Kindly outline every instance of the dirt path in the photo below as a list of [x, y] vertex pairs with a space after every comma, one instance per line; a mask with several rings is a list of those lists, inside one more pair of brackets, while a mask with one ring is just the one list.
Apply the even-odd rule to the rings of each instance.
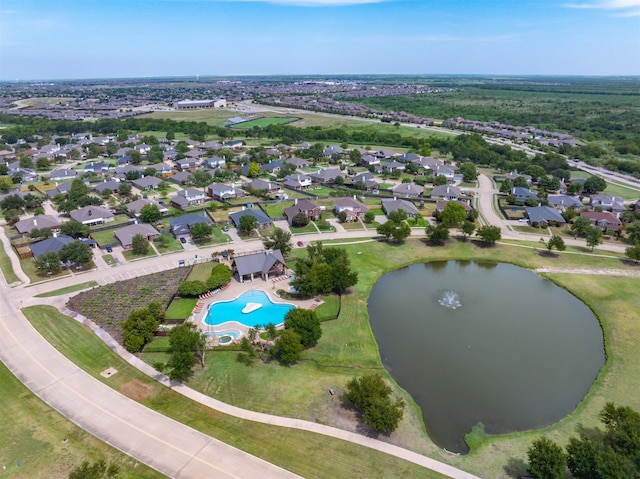
[[574, 268], [567, 268], [545, 267], [533, 270], [538, 273], [563, 273], [572, 274], [595, 275], [623, 276], [640, 277], [640, 264], [639, 269], [635, 270], [607, 269], [596, 269]]

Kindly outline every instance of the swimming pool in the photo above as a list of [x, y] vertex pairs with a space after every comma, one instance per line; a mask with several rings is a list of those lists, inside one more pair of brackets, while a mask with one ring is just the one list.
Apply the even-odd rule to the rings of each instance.
[[206, 336], [215, 337], [219, 337], [228, 336], [232, 338], [234, 340], [240, 339], [242, 337], [242, 333], [240, 331], [236, 330], [225, 330], [221, 331], [210, 331], [203, 333]]
[[252, 290], [244, 293], [232, 301], [226, 301], [214, 303], [210, 306], [204, 322], [209, 325], [217, 325], [231, 321], [235, 321], [249, 327], [271, 323], [278, 325], [284, 323], [284, 317], [288, 311], [296, 307], [290, 304], [273, 303], [265, 292], [257, 290]]

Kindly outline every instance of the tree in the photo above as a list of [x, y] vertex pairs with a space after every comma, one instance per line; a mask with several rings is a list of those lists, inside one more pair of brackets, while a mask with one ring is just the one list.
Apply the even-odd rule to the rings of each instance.
[[54, 274], [59, 272], [61, 268], [60, 265], [60, 260], [57, 253], [50, 251], [39, 255], [35, 260], [35, 265], [37, 270], [49, 274]]
[[607, 186], [606, 181], [601, 177], [593, 175], [586, 179], [583, 188], [583, 192], [589, 195], [599, 193], [605, 190]]
[[68, 476], [68, 479], [117, 479], [119, 475], [119, 467], [114, 464], [107, 464], [102, 458], [94, 463], [90, 463], [86, 460], [80, 465], [71, 470]]
[[501, 239], [501, 232], [499, 227], [495, 226], [485, 225], [477, 229], [476, 235], [481, 238], [484, 242], [488, 244], [493, 245]]
[[191, 323], [183, 323], [172, 328], [169, 335], [170, 353], [170, 357], [167, 364], [169, 368], [169, 379], [182, 381], [186, 380], [192, 373], [195, 362], [199, 360], [201, 367], [204, 367], [206, 339], [200, 332], [195, 324]]
[[165, 138], [170, 141], [176, 140], [175, 139], [175, 132], [170, 130], [166, 132]]
[[211, 174], [207, 171], [195, 171], [193, 174], [194, 180], [194, 184], [196, 187], [205, 188], [213, 182], [213, 178]]
[[587, 232], [592, 225], [591, 221], [588, 217], [578, 216], [574, 221], [570, 228], [571, 232], [576, 236], [586, 236]]
[[134, 353], [140, 351], [148, 341], [152, 340], [154, 332], [158, 329], [160, 319], [158, 314], [148, 308], [143, 308], [131, 312], [126, 320], [122, 323], [123, 339], [125, 348], [130, 352]]
[[457, 225], [466, 219], [467, 215], [466, 210], [463, 204], [459, 202], [455, 201], [449, 201], [444, 208], [438, 215], [438, 220], [442, 222], [442, 224], [448, 227], [452, 227]]
[[295, 331], [300, 337], [300, 341], [304, 347], [309, 347], [315, 345], [322, 335], [320, 320], [315, 311], [302, 308], [293, 308], [285, 316], [284, 321], [285, 329]]
[[160, 211], [159, 207], [155, 204], [150, 203], [145, 205], [140, 209], [139, 216], [140, 220], [146, 223], [154, 223], [162, 218], [162, 214]]
[[29, 232], [29, 236], [33, 239], [39, 238], [40, 239], [44, 239], [51, 238], [53, 234], [51, 230], [48, 228], [34, 228]]
[[462, 225], [461, 229], [460, 229], [463, 234], [463, 238], [466, 242], [467, 237], [471, 236], [474, 232], [476, 228], [476, 226], [474, 222], [473, 221], [465, 220]]
[[358, 282], [358, 273], [350, 269], [350, 261], [345, 250], [337, 247], [324, 248], [320, 241], [316, 245], [307, 245], [307, 258], [298, 258], [296, 265], [296, 276], [291, 285], [301, 294], [308, 296], [333, 291], [340, 294]]
[[198, 240], [207, 238], [211, 236], [212, 232], [212, 227], [205, 222], [200, 222], [192, 225], [190, 229], [190, 233], [194, 240]]
[[428, 235], [429, 241], [434, 244], [444, 244], [448, 240], [450, 235], [449, 228], [443, 223], [435, 227], [431, 225], [427, 225], [426, 231]]
[[372, 211], [367, 211], [364, 216], [364, 222], [367, 224], [372, 224], [375, 219], [375, 213]]
[[633, 460], [636, 468], [640, 471], [640, 414], [628, 406], [616, 406], [613, 402], [608, 402], [600, 413], [600, 418], [605, 426], [605, 440], [610, 447], [618, 454], [629, 458]]
[[5, 175], [1, 176], [0, 177], [0, 191], [9, 191], [16, 187], [15, 186], [13, 182], [9, 176]]
[[636, 244], [640, 243], [640, 222], [639, 222], [627, 225], [626, 229], [627, 237], [635, 244]]
[[448, 182], [447, 178], [443, 175], [439, 175], [434, 178], [433, 184], [437, 186], [446, 185]]
[[213, 266], [210, 276], [206, 282], [206, 287], [210, 290], [214, 290], [220, 287], [229, 282], [232, 276], [232, 271], [230, 267], [225, 264], [220, 263]]
[[347, 385], [346, 399], [357, 409], [362, 413], [365, 424], [378, 433], [389, 433], [395, 430], [403, 416], [404, 402], [400, 397], [393, 401], [391, 397], [392, 390], [384, 381], [379, 373], [370, 373], [360, 377], [353, 378]]
[[392, 221], [397, 224], [399, 224], [407, 220], [407, 214], [405, 210], [401, 209], [397, 209], [392, 211], [388, 213], [388, 219]]
[[391, 238], [393, 231], [396, 227], [396, 223], [390, 220], [380, 225], [376, 228], [377, 233], [382, 235], [387, 239]]
[[128, 183], [121, 183], [118, 187], [118, 195], [121, 197], [127, 197], [131, 194], [132, 188], [132, 186]]
[[149, 244], [145, 237], [141, 234], [137, 234], [132, 237], [132, 252], [136, 255], [146, 255], [148, 252]]
[[288, 256], [292, 248], [291, 239], [291, 233], [288, 232], [280, 228], [275, 227], [271, 235], [266, 236], [262, 238], [262, 243], [266, 249], [276, 250], [280, 250], [280, 251], [284, 257]]
[[247, 176], [250, 178], [255, 178], [259, 176], [260, 172], [260, 166], [259, 164], [255, 162], [250, 162], [252, 163], [249, 163], [247, 171], [248, 171]]
[[51, 164], [49, 160], [45, 157], [40, 157], [36, 162], [36, 169], [41, 170], [47, 170], [50, 168]]
[[460, 166], [459, 170], [463, 177], [463, 181], [469, 183], [475, 182], [477, 177], [477, 172], [476, 165], [473, 163], [467, 162], [469, 163], [464, 163]]
[[528, 460], [528, 471], [534, 479], [564, 479], [567, 460], [564, 450], [557, 444], [544, 436], [533, 441], [527, 452]]
[[586, 245], [591, 248], [592, 252], [596, 246], [602, 244], [603, 232], [599, 227], [595, 226], [591, 226], [585, 233]]
[[542, 237], [541, 239], [541, 243], [545, 244], [546, 249], [550, 254], [554, 247], [559, 251], [565, 251], [566, 247], [565, 243], [562, 237], [558, 235], [553, 235], [546, 243]]
[[294, 216], [291, 221], [292, 226], [295, 227], [303, 227], [309, 224], [309, 219], [307, 216], [304, 212], [300, 212], [295, 215]]
[[625, 252], [626, 256], [633, 260], [637, 263], [640, 261], [640, 243], [638, 243], [634, 246], [633, 246], [626, 248]]
[[500, 192], [504, 194], [509, 194], [511, 190], [514, 187], [511, 181], [512, 180], [506, 179], [502, 181], [500, 188]]
[[513, 187], [516, 187], [529, 188], [529, 185], [525, 177], [521, 176], [517, 176], [513, 181]]
[[567, 193], [570, 195], [577, 195], [581, 193], [583, 189], [583, 185], [581, 183], [575, 182], [571, 182], [567, 187]]
[[90, 232], [90, 227], [79, 222], [79, 221], [71, 219], [71, 220], [62, 223], [60, 227], [60, 233], [70, 236], [74, 238], [87, 237]]
[[78, 269], [82, 266], [92, 261], [93, 255], [91, 248], [87, 245], [79, 241], [73, 241], [61, 247], [58, 253], [61, 262], [69, 264], [75, 264]]
[[202, 294], [208, 291], [207, 285], [203, 281], [197, 280], [191, 281], [184, 281], [178, 288], [178, 295], [185, 297], [197, 297]]
[[304, 347], [301, 342], [300, 337], [294, 330], [285, 330], [276, 341], [274, 346], [269, 351], [271, 356], [283, 364], [288, 365], [294, 364], [299, 360], [300, 356], [304, 349]]
[[240, 229], [246, 233], [251, 234], [253, 230], [257, 227], [257, 218], [252, 215], [247, 214], [241, 216], [239, 222]]

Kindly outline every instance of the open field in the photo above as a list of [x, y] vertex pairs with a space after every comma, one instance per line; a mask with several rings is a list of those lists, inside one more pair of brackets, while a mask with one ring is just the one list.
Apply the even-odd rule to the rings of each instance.
[[4, 365], [0, 363], [0, 408], [2, 412], [0, 419], [0, 427], [3, 433], [0, 437], [0, 463], [6, 467], [0, 473], [2, 478], [23, 477], [57, 479], [66, 479], [70, 471], [85, 461], [93, 462], [102, 458], [109, 463], [116, 464], [120, 469], [119, 479], [132, 479], [142, 477], [152, 479], [166, 477], [156, 471], [136, 461], [92, 436], [56, 412], [27, 389]]
[[[64, 354], [94, 377], [142, 404], [225, 442], [305, 477], [333, 479], [365, 479], [380, 477], [380, 471], [392, 471], [395, 478], [444, 479], [441, 475], [400, 459], [339, 440], [311, 433], [241, 420], [219, 413], [192, 401], [161, 385], [138, 371], [114, 353], [85, 327], [49, 306], [24, 308], [25, 314], [40, 333]], [[119, 373], [107, 379], [102, 378], [99, 373], [108, 367], [114, 367]], [[41, 466], [50, 466], [51, 462]]]
[[227, 119], [237, 115], [237, 113], [228, 110], [220, 109], [202, 109], [198, 110], [182, 110], [155, 112], [140, 116], [140, 118], [169, 119], [180, 121], [187, 121], [204, 122], [213, 126], [224, 126]]
[[262, 117], [253, 119], [243, 122], [234, 124], [230, 126], [231, 129], [238, 130], [243, 130], [252, 128], [255, 126], [262, 128], [270, 125], [285, 124], [291, 124], [301, 119], [297, 117], [289, 116], [291, 117]]
[[0, 267], [7, 283], [10, 284], [15, 283], [20, 281], [20, 279], [15, 273], [10, 259], [4, 249], [4, 245], [0, 244]]
[[98, 283], [94, 281], [90, 281], [88, 282], [82, 283], [58, 289], [45, 293], [37, 295], [36, 297], [50, 297], [67, 294], [98, 286]]

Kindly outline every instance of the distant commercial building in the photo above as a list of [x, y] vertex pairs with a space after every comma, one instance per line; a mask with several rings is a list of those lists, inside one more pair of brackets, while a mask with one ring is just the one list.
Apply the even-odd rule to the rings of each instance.
[[173, 106], [177, 109], [191, 109], [214, 108], [222, 108], [226, 107], [226, 99], [222, 98], [213, 98], [215, 99], [201, 100], [185, 100], [174, 102]]

